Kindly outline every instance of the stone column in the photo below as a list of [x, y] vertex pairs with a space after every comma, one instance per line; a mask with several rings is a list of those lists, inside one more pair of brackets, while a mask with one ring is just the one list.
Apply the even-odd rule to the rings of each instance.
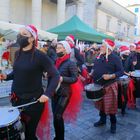
[[88, 2], [85, 2], [84, 7], [84, 12], [83, 16], [84, 14], [83, 18], [85, 23], [86, 23], [91, 27], [96, 28], [97, 26], [97, 0], [88, 0]]
[[65, 22], [65, 14], [66, 10], [65, 12], [66, 6], [66, 0], [57, 0], [57, 23], [58, 25], [64, 22]]
[[32, 24], [34, 24], [37, 28], [41, 28], [41, 24], [42, 14], [42, 0], [32, 0]]
[[0, 3], [0, 20], [7, 21], [11, 20], [9, 19], [10, 17], [10, 0], [1, 0]]
[[77, 16], [82, 20], [83, 20], [83, 16], [85, 15], [83, 15], [84, 11], [84, 8], [85, 0], [78, 0], [77, 3]]

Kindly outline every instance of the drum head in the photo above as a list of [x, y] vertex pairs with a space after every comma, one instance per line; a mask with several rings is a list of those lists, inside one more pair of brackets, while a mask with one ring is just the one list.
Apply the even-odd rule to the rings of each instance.
[[89, 84], [85, 86], [85, 90], [90, 91], [97, 91], [102, 89], [103, 87], [100, 85], [92, 83], [93, 84]]
[[129, 77], [126, 75], [124, 75], [119, 78], [121, 79], [127, 79]]
[[9, 108], [0, 108], [0, 127], [5, 127], [16, 121], [17, 121], [18, 118], [20, 114], [18, 109], [9, 110]]
[[135, 77], [140, 78], [140, 70], [134, 70], [136, 71], [132, 72], [132, 76]]

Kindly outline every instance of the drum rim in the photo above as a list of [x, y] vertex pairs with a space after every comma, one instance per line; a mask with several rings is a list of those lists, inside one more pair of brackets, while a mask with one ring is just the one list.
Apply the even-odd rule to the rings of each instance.
[[18, 114], [16, 118], [12, 121], [9, 122], [9, 123], [2, 125], [0, 123], [0, 128], [5, 127], [7, 127], [11, 125], [17, 121], [20, 120], [20, 113], [18, 109], [16, 110], [18, 110]]
[[99, 87], [99, 89], [97, 90], [93, 90], [93, 92], [95, 92], [99, 90], [102, 90], [103, 88], [104, 87], [100, 85], [95, 83], [92, 83], [87, 85], [83, 88], [87, 91], [89, 91], [87, 88], [87, 86], [91, 85], [95, 84], [93, 85], [98, 85]]
[[5, 127], [7, 127], [13, 124], [19, 120], [20, 120], [19, 117], [19, 115], [15, 120], [10, 122], [6, 125], [0, 125], [0, 128]]
[[101, 97], [97, 99], [91, 99], [95, 102], [99, 101], [103, 99], [103, 97]]

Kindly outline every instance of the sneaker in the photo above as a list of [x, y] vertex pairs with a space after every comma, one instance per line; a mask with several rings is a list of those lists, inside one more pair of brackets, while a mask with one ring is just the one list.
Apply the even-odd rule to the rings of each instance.
[[107, 123], [106, 122], [99, 120], [98, 122], [94, 123], [94, 127], [98, 127], [103, 126]]
[[114, 134], [116, 133], [116, 124], [111, 124], [110, 131], [113, 135]]

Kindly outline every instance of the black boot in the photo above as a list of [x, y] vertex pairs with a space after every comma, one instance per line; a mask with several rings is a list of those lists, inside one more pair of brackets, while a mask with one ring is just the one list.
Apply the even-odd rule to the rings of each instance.
[[116, 134], [116, 121], [117, 123], [116, 115], [114, 114], [110, 114], [110, 121], [111, 123], [110, 132], [114, 134], [115, 132]]
[[100, 120], [95, 123], [94, 122], [94, 127], [98, 127], [102, 126], [106, 124], [106, 114], [103, 112], [101, 111], [99, 112]]
[[106, 121], [102, 121], [100, 118], [100, 120], [94, 123], [94, 127], [98, 127], [103, 126], [106, 124]]
[[117, 133], [116, 132], [116, 123], [111, 123], [110, 132], [113, 134]]

